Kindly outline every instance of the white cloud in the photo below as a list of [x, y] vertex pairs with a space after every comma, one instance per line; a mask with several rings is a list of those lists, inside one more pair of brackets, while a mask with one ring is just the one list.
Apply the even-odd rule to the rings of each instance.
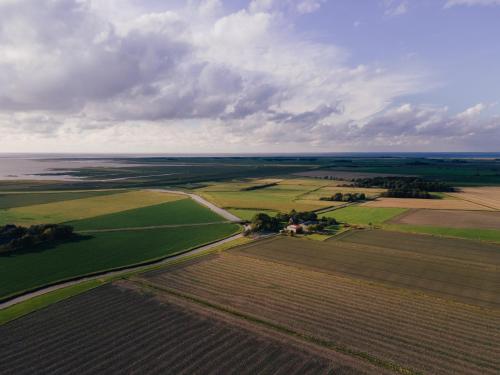
[[384, 0], [383, 5], [384, 3], [385, 9], [385, 14], [388, 16], [397, 16], [402, 15], [408, 12], [409, 7], [409, 3], [408, 0]]
[[[0, 140], [0, 150], [42, 151], [46, 149], [65, 151], [227, 151], [264, 150], [273, 144], [273, 150], [286, 151], [292, 145], [328, 150], [334, 147], [366, 148], [372, 144], [413, 144], [417, 138], [421, 141], [428, 135], [424, 129], [439, 129], [440, 122], [446, 124], [442, 131], [465, 137], [461, 129], [474, 123], [466, 115], [452, 116], [443, 109], [428, 109], [409, 106], [393, 107], [398, 97], [420, 92], [430, 87], [424, 73], [410, 70], [387, 70], [379, 66], [349, 64], [349, 52], [332, 44], [318, 43], [293, 31], [293, 18], [318, 9], [322, 1], [289, 1], [255, 0], [247, 8], [230, 13], [216, 0], [192, 0], [185, 6], [170, 9], [160, 1], [119, 1], [113, 0], [99, 1], [41, 0], [33, 1], [0, 2], [0, 129], [8, 129]], [[481, 134], [480, 124], [494, 132], [496, 124], [480, 122], [474, 134]], [[464, 111], [472, 115], [481, 111], [482, 106]]]
[[500, 0], [447, 0], [445, 4], [445, 8], [448, 8], [456, 6], [489, 6], [500, 5]]

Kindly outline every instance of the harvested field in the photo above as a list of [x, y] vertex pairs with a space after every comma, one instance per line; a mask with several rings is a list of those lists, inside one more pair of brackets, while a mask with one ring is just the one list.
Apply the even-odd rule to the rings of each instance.
[[[229, 309], [250, 319], [257, 319], [269, 325], [292, 331], [340, 351], [347, 352], [354, 356], [376, 361], [381, 366], [409, 374], [420, 372], [432, 374], [497, 374], [500, 370], [500, 310], [483, 309], [397, 288], [393, 288], [330, 272], [318, 272], [307, 266], [294, 266], [270, 260], [264, 253], [244, 255], [254, 247], [242, 246], [238, 251], [233, 250], [169, 269], [153, 271], [144, 276], [144, 282], [171, 293], [184, 296], [215, 305], [222, 310]], [[304, 261], [312, 257], [309, 245], [324, 244], [315, 241], [295, 240], [304, 244], [302, 257]], [[268, 249], [267, 254], [277, 249]], [[283, 247], [291, 245], [281, 243]]]
[[449, 193], [454, 197], [468, 201], [493, 209], [500, 210], [500, 187], [473, 187], [469, 188], [462, 188], [460, 192], [454, 193]]
[[1, 326], [0, 357], [0, 374], [32, 374], [36, 373], [67, 374], [164, 374], [168, 373], [185, 374], [231, 373], [238, 374], [325, 374], [330, 372], [338, 374], [366, 374], [376, 372], [374, 368], [344, 356], [311, 347], [307, 344], [301, 344], [291, 338], [285, 342], [279, 334], [272, 335], [265, 330], [212, 313], [201, 307], [179, 302], [173, 298], [158, 297], [135, 290], [121, 284], [103, 286]]
[[[229, 209], [262, 210], [268, 210], [278, 212], [288, 212], [293, 209], [300, 211], [310, 211], [342, 204], [342, 202], [335, 202], [321, 201], [319, 198], [332, 195], [338, 190], [335, 186], [337, 182], [333, 181], [314, 179], [306, 179], [290, 178], [292, 179], [274, 180], [252, 180], [252, 183], [248, 182], [218, 183], [197, 190], [197, 193], [217, 205]], [[252, 186], [256, 186], [256, 182], [265, 183], [275, 183], [275, 185], [260, 189], [254, 190], [242, 190]], [[365, 191], [370, 189], [362, 189], [359, 191]], [[320, 189], [333, 189], [323, 191]], [[349, 189], [351, 192], [357, 189]]]
[[500, 212], [482, 211], [470, 211], [448, 210], [433, 210], [413, 209], [389, 221], [389, 223], [394, 224], [423, 225], [440, 226], [452, 228], [472, 228], [495, 229], [500, 229]]
[[301, 267], [328, 273], [339, 273], [366, 280], [386, 283], [394, 286], [416, 290], [479, 306], [500, 307], [500, 245], [485, 245], [475, 242], [383, 231], [368, 231], [342, 235], [338, 241], [335, 237], [325, 242], [306, 241], [288, 237], [263, 241], [257, 244], [251, 244], [235, 249], [234, 253]]
[[361, 205], [369, 207], [383, 207], [426, 209], [449, 210], [492, 210], [492, 209], [475, 203], [459, 199], [423, 199], [401, 198], [378, 198], [377, 200], [364, 203]]

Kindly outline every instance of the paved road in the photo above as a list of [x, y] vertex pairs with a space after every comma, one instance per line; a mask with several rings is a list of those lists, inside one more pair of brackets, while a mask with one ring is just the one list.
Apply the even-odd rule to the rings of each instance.
[[150, 263], [146, 265], [134, 266], [116, 271], [106, 272], [98, 275], [81, 278], [77, 280], [64, 282], [26, 294], [0, 304], [0, 310], [35, 297], [60, 289], [87, 281], [113, 276], [118, 276], [133, 271], [141, 271], [141, 269], [146, 269], [154, 265], [168, 265], [168, 264], [193, 255], [201, 253], [220, 245], [242, 237], [244, 235], [240, 233], [207, 245], [199, 247], [185, 253], [169, 257], [159, 261]]
[[206, 200], [200, 196], [192, 193], [188, 193], [181, 191], [170, 190], [162, 189], [154, 189], [153, 191], [169, 193], [174, 194], [179, 194], [188, 196], [192, 199], [201, 204], [207, 207], [227, 220], [233, 222], [241, 222], [242, 220], [236, 216], [225, 210], [217, 206]]

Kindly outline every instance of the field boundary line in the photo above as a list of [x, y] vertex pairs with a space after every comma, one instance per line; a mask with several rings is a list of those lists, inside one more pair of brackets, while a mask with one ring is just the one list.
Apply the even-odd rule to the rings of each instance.
[[214, 303], [192, 295], [158, 285], [150, 282], [142, 278], [133, 278], [128, 280], [150, 290], [155, 290], [173, 295], [184, 299], [231, 315], [277, 331], [329, 349], [333, 351], [366, 361], [376, 366], [402, 374], [407, 375], [422, 375], [422, 373], [412, 369], [404, 367], [391, 361], [381, 359], [368, 353], [356, 350], [336, 343], [332, 341], [322, 339], [308, 334], [297, 332], [290, 328], [281, 325], [235, 309]]
[[77, 233], [91, 233], [108, 232], [131, 231], [149, 230], [169, 228], [189, 227], [202, 226], [233, 223], [229, 221], [218, 221], [216, 222], [199, 223], [187, 224], [170, 224], [150, 226], [138, 227], [110, 228], [112, 229], [100, 229], [80, 230], [74, 231]]
[[[471, 203], [488, 208], [494, 211], [500, 211], [497, 207], [492, 207], [482, 203], [479, 203], [475, 201], [458, 196], [450, 194], [449, 194], [451, 197]], [[458, 191], [457, 193], [459, 193]]]

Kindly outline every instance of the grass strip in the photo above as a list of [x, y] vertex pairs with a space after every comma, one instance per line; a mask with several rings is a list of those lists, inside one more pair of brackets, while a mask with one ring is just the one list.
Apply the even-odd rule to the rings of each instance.
[[0, 325], [4, 324], [33, 312], [44, 308], [54, 303], [61, 301], [97, 287], [105, 283], [103, 280], [92, 280], [90, 281], [60, 289], [44, 294], [16, 304], [7, 308], [0, 310]]
[[204, 306], [210, 308], [226, 313], [235, 317], [273, 329], [277, 331], [335, 351], [344, 354], [367, 361], [376, 366], [406, 375], [422, 375], [422, 373], [412, 369], [404, 367], [391, 361], [381, 359], [368, 353], [349, 348], [331, 341], [325, 340], [308, 334], [300, 333], [289, 328], [243, 312], [204, 300], [195, 296], [191, 295], [150, 283], [143, 279], [133, 279], [132, 281], [153, 292], [158, 291], [164, 292]]
[[466, 228], [454, 228], [431, 226], [424, 226], [400, 224], [382, 224], [383, 229], [409, 233], [424, 234], [445, 237], [456, 238], [489, 242], [500, 243], [500, 230], [490, 229]]

